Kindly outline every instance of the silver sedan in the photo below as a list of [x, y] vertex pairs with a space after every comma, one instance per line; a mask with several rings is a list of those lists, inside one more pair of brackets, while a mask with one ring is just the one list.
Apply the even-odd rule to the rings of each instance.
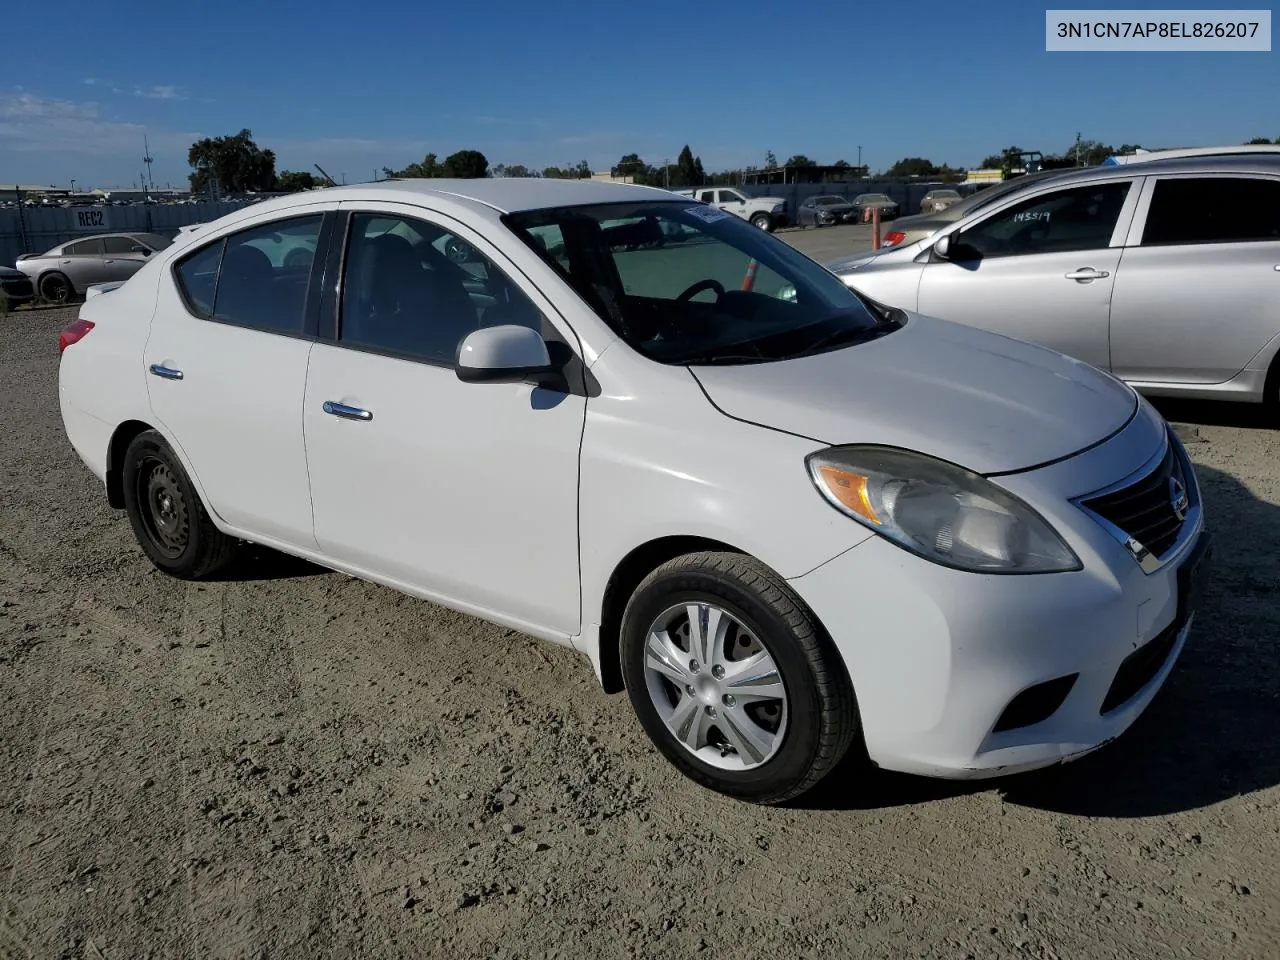
[[24, 254], [18, 258], [15, 267], [30, 278], [40, 298], [52, 303], [61, 303], [83, 293], [86, 287], [92, 284], [126, 280], [141, 268], [152, 254], [169, 246], [173, 242], [168, 238], [153, 232], [100, 234], [62, 243], [41, 254]]
[[1280, 399], [1280, 158], [1259, 156], [1160, 160], [1139, 164], [1081, 169], [1026, 185], [919, 240], [828, 264], [849, 286], [882, 303], [1046, 345], [1109, 372], [1147, 394], [1260, 402]]

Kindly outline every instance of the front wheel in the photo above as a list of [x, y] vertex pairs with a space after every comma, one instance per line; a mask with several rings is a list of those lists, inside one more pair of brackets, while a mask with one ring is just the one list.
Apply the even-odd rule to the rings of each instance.
[[858, 728], [854, 693], [840, 661], [811, 614], [780, 577], [753, 558], [733, 553], [698, 553], [677, 558], [658, 568], [640, 584], [624, 612], [621, 640], [623, 674], [629, 698], [644, 729], [656, 746], [684, 775], [707, 788], [751, 802], [779, 803], [804, 793], [818, 783], [844, 756]]
[[751, 218], [751, 223], [758, 228], [767, 232], [772, 232], [772, 219], [768, 214], [762, 213], [758, 213]]
[[237, 543], [214, 526], [182, 464], [159, 432], [147, 429], [132, 440], [125, 453], [122, 475], [125, 506], [135, 537], [149, 558], [158, 569], [180, 579], [196, 580], [208, 578], [224, 568], [235, 555]]

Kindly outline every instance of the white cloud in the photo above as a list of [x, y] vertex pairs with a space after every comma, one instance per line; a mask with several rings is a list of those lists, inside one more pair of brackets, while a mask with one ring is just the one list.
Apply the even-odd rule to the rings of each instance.
[[187, 99], [186, 95], [177, 87], [173, 85], [154, 85], [146, 88], [136, 87], [133, 92], [135, 96], [151, 99], [166, 100], [183, 100]]

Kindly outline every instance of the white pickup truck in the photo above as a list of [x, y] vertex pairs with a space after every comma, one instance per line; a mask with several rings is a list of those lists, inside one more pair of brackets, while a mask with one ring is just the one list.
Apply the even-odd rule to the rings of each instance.
[[715, 206], [749, 221], [756, 226], [769, 232], [788, 224], [787, 200], [776, 197], [748, 197], [734, 189], [722, 187], [704, 187], [674, 191], [683, 196], [690, 197]]

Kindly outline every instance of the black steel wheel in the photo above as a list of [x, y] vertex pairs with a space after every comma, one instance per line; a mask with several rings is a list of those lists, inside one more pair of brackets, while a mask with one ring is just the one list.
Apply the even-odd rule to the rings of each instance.
[[191, 480], [171, 448], [157, 430], [145, 430], [132, 440], [124, 456], [122, 475], [125, 506], [136, 539], [157, 568], [177, 578], [195, 580], [210, 577], [225, 567], [235, 555], [239, 542], [216, 529]]

